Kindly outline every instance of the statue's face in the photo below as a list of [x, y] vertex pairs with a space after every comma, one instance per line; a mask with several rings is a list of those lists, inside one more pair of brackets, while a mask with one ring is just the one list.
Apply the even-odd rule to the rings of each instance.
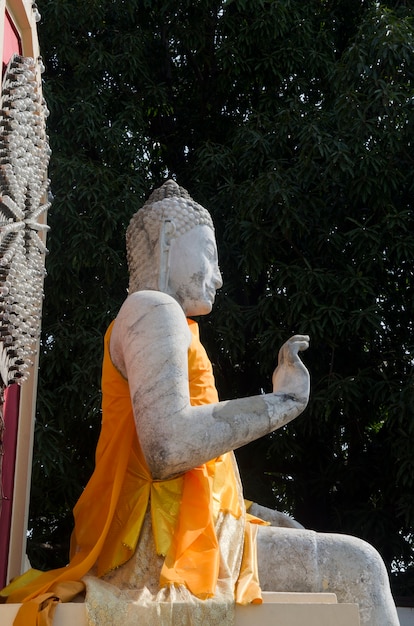
[[179, 237], [172, 239], [170, 251], [170, 264], [168, 286], [168, 293], [180, 303], [186, 315], [191, 316], [204, 315], [210, 313], [214, 302], [216, 292], [222, 285], [222, 278], [219, 270], [217, 250], [214, 232], [208, 225], [198, 225]]

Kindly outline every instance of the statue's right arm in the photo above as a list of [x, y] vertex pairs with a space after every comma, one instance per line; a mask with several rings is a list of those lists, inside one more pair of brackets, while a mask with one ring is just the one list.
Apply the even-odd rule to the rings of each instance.
[[128, 381], [138, 436], [151, 473], [154, 479], [166, 479], [191, 469], [230, 450], [235, 449], [284, 425], [301, 413], [307, 404], [310, 382], [298, 386], [300, 392], [296, 393], [292, 372], [295, 368], [300, 370], [299, 379], [306, 379], [306, 371], [296, 352], [305, 348], [306, 341], [300, 335], [294, 348], [288, 346], [289, 357], [279, 361], [276, 392], [269, 394], [193, 407], [189, 399], [188, 368], [188, 351], [191, 335], [182, 309], [174, 299], [164, 293], [153, 291], [141, 291], [130, 295], [119, 312], [112, 331], [110, 350], [113, 363]]

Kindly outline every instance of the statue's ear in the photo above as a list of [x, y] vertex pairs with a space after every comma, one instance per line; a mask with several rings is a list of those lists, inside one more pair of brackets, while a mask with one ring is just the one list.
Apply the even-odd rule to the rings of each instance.
[[176, 227], [174, 221], [171, 219], [164, 219], [161, 225], [160, 240], [160, 257], [159, 272], [158, 289], [163, 292], [167, 292], [168, 287], [170, 260], [170, 249], [171, 241], [174, 237], [176, 232]]
[[161, 231], [161, 240], [164, 247], [169, 247], [171, 243], [172, 238], [175, 236], [176, 230], [175, 222], [171, 219], [165, 219], [162, 224]]

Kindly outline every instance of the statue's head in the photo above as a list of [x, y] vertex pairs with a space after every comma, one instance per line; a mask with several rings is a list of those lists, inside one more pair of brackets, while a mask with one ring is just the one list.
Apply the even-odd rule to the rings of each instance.
[[132, 218], [127, 230], [127, 257], [130, 277], [129, 286], [129, 293], [146, 289], [162, 291], [171, 295], [180, 303], [187, 315], [201, 315], [210, 312], [216, 291], [222, 283], [217, 261], [217, 251], [212, 220], [208, 211], [192, 199], [186, 190], [179, 186], [172, 180], [168, 180], [158, 189], [153, 192], [145, 204]]

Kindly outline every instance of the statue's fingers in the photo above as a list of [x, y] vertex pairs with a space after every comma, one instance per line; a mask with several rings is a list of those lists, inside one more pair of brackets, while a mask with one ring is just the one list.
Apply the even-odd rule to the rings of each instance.
[[303, 342], [301, 341], [309, 342], [310, 340], [310, 339], [309, 335], [301, 335], [297, 334], [299, 335], [293, 335], [288, 341], [293, 343], [296, 342]]
[[308, 335], [294, 335], [289, 341], [296, 354], [300, 351], [303, 351], [309, 348], [310, 338]]
[[306, 350], [309, 346], [310, 339], [308, 335], [294, 335], [284, 343], [281, 347], [279, 351], [278, 360], [280, 366], [283, 362], [292, 363], [298, 358], [298, 352]]
[[298, 342], [298, 351], [303, 351], [308, 349], [309, 347], [309, 341], [305, 341], [307, 340]]

